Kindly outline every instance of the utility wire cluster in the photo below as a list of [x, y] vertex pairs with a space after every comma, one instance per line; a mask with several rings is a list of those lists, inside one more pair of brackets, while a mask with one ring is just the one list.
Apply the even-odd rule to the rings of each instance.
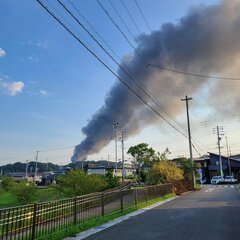
[[[84, 42], [82, 36], [79, 36], [78, 32], [72, 30], [71, 25], [65, 21], [63, 17], [60, 18], [59, 16], [63, 16], [54, 8], [55, 12], [40, 0], [36, 0], [54, 19], [96, 59], [109, 71], [133, 94], [144, 104], [154, 112], [158, 116], [164, 120], [169, 126], [175, 130], [180, 134], [186, 138], [187, 138], [187, 131], [184, 125], [177, 121], [158, 100], [137, 81], [136, 76], [127, 66], [119, 62], [120, 58], [114, 51], [103, 37], [94, 28], [87, 19], [80, 11], [72, 1], [68, 1], [77, 14], [88, 24], [83, 23], [70, 9], [62, 0], [55, 0], [62, 7], [62, 11], [78, 24], [78, 26], [82, 28], [88, 35], [98, 46], [118, 67], [125, 74], [126, 78], [123, 79], [110, 65], [103, 60], [103, 57], [96, 53], [92, 46]], [[97, 2], [101, 8], [105, 13], [111, 22], [117, 30], [121, 33], [123, 37], [134, 51], [141, 61], [145, 62], [144, 61], [141, 55], [121, 28], [99, 0]], [[135, 41], [134, 35], [123, 19], [123, 18], [111, 0], [108, 1], [124, 25]], [[122, 5], [130, 18], [134, 24], [139, 34], [142, 34], [140, 29], [138, 26], [126, 4], [121, 0]], [[150, 26], [148, 23], [137, 1], [135, 0], [136, 5], [148, 28], [150, 32], [151, 30]], [[195, 139], [193, 139], [194, 144], [193, 148], [200, 154], [196, 147], [202, 152], [206, 152], [200, 148]], [[156, 106], [162, 111], [160, 113], [156, 108]], [[134, 85], [129, 84], [130, 80]], [[107, 46], [108, 50], [103, 46], [105, 45]], [[147, 101], [146, 98], [147, 97], [151, 102]], [[165, 71], [170, 69], [164, 68]], [[183, 73], [178, 71], [174, 72]], [[162, 113], [166, 114], [165, 117]], [[58, 13], [57, 15], [56, 10]], [[151, 104], [154, 103], [155, 105]]]

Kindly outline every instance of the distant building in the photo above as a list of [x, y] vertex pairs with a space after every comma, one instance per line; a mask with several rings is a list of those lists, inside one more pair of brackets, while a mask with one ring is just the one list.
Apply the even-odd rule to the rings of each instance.
[[[205, 155], [201, 157], [197, 158], [194, 159], [194, 162], [201, 164], [203, 173], [202, 172], [203, 177], [206, 177], [208, 182], [209, 182], [212, 177], [218, 175], [220, 175], [220, 168], [219, 155], [214, 153], [209, 153], [209, 155]], [[229, 157], [229, 161], [228, 162], [228, 157], [224, 156], [221, 156], [222, 160], [222, 166], [223, 174], [224, 176], [231, 175], [232, 175], [239, 180], [240, 180], [240, 154], [236, 155], [234, 155]], [[229, 168], [229, 164], [230, 166], [231, 173], [230, 174]]]
[[[98, 174], [103, 175], [112, 170], [114, 175], [117, 176], [121, 177], [122, 175], [122, 164], [121, 162], [117, 163], [117, 167], [116, 168], [116, 163], [110, 162], [93, 162], [95, 163], [88, 162], [87, 169], [87, 173], [90, 174]], [[126, 177], [130, 175], [135, 175], [136, 173], [136, 168], [130, 164], [126, 163], [125, 165], [124, 163], [124, 176]]]
[[[34, 180], [34, 174], [32, 173], [28, 173], [26, 177], [26, 173], [24, 172], [14, 172], [12, 173], [8, 173], [8, 176], [12, 177], [14, 181], [19, 182], [23, 180], [27, 180], [29, 182], [33, 182]], [[41, 182], [43, 174], [41, 173], [37, 173], [36, 178], [36, 182], [38, 182], [36, 183]]]

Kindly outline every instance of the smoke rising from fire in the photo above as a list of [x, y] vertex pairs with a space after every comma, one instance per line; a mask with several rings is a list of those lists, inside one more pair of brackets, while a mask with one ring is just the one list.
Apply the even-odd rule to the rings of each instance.
[[[230, 1], [222, 1], [219, 5], [207, 6], [201, 5], [190, 9], [187, 15], [181, 19], [177, 24], [167, 23], [162, 25], [159, 31], [155, 31], [148, 35], [139, 36], [138, 41], [137, 52], [124, 58], [122, 62], [133, 72], [139, 84], [145, 88], [151, 95], [157, 97], [158, 101], [164, 105], [173, 116], [176, 116], [184, 110], [184, 105], [179, 99], [185, 95], [187, 89], [188, 93], [195, 93], [212, 80], [208, 79], [200, 79], [195, 77], [179, 75], [159, 69], [149, 68], [145, 67], [148, 63], [165, 66], [187, 72], [202, 73], [210, 75], [233, 76], [239, 76], [240, 56], [240, 2], [236, 0]], [[86, 126], [81, 129], [86, 138], [80, 144], [76, 146], [72, 158], [73, 162], [81, 160], [91, 154], [97, 153], [110, 142], [114, 137], [113, 130], [113, 123], [117, 121], [121, 127], [127, 131], [128, 137], [136, 135], [145, 127], [163, 120], [157, 116], [154, 112], [145, 105], [128, 89], [121, 83], [117, 82], [110, 90], [106, 97], [104, 104], [92, 117]], [[231, 107], [236, 109], [240, 103], [240, 96], [234, 86], [225, 88], [221, 81], [217, 81], [211, 96], [211, 102], [215, 102], [219, 101], [219, 91], [223, 102], [230, 97], [234, 99]], [[126, 82], [147, 102], [156, 109], [159, 113], [163, 114], [159, 108], [136, 86], [120, 68], [117, 73]]]

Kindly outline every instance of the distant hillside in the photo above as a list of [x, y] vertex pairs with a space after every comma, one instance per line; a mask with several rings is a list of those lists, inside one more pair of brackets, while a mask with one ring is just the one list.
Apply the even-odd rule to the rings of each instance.
[[[5, 174], [13, 172], [25, 172], [26, 170], [26, 163], [16, 162], [17, 163], [2, 165], [4, 166], [0, 166], [0, 172], [4, 172], [2, 173]], [[59, 170], [60, 168], [60, 166], [52, 163], [46, 163], [38, 162], [37, 166], [38, 170], [38, 172], [52, 171]], [[32, 161], [28, 163], [28, 172], [32, 171], [33, 173], [35, 170], [35, 163], [36, 162]]]
[[[26, 163], [16, 162], [17, 163], [2, 165], [4, 166], [0, 166], [0, 174], [3, 173], [4, 175], [9, 173], [16, 172], [25, 172], [26, 170]], [[38, 172], [55, 171], [60, 169], [60, 166], [56, 164], [50, 163], [47, 164], [47, 163], [38, 162], [37, 166], [38, 170]], [[82, 161], [78, 161], [74, 163], [70, 163], [61, 167], [61, 168], [65, 168], [67, 167], [73, 169], [78, 169], [82, 167]], [[104, 164], [108, 163], [109, 162], [105, 160], [101, 160], [99, 161], [84, 161], [84, 168], [86, 168], [89, 162], [93, 163]], [[33, 173], [35, 170], [35, 163], [36, 162], [32, 161], [28, 163], [28, 172], [32, 171]]]

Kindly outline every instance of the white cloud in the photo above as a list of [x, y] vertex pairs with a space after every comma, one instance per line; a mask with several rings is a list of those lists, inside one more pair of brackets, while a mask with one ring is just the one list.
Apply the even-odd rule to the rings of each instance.
[[39, 93], [44, 96], [48, 95], [48, 92], [44, 90], [40, 90]]
[[30, 56], [29, 55], [28, 60], [35, 62], [38, 62], [39, 60], [39, 58], [35, 56]]
[[44, 48], [45, 49], [49, 47], [49, 41], [46, 39], [39, 41], [36, 43], [36, 47], [37, 46], [41, 48]]
[[0, 79], [0, 90], [1, 90], [6, 94], [11, 95], [9, 96], [14, 96], [18, 93], [21, 93], [24, 87], [24, 83], [20, 81], [16, 82], [5, 82]]
[[2, 56], [6, 55], [6, 51], [4, 49], [0, 48], [0, 57], [4, 57]]

